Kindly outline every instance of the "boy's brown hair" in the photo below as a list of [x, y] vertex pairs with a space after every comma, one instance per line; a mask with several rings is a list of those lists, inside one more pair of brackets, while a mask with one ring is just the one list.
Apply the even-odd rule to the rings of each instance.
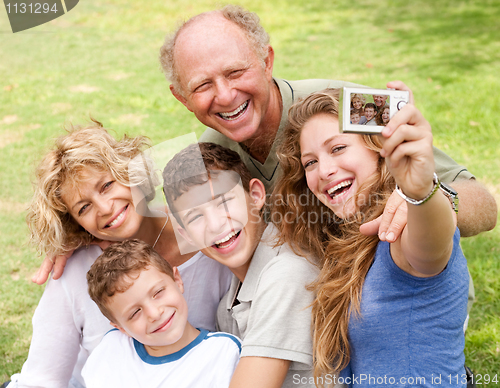
[[[172, 213], [176, 214], [174, 201], [194, 186], [206, 183], [211, 177], [217, 175], [216, 171], [233, 171], [237, 173], [241, 179], [242, 184], [245, 191], [249, 192], [250, 183], [252, 176], [240, 157], [236, 152], [215, 143], [202, 142], [190, 145], [175, 155], [166, 165], [163, 172], [163, 189], [167, 203]], [[202, 158], [199, 157], [200, 153]]]
[[173, 270], [169, 263], [161, 256], [149, 245], [140, 240], [132, 239], [113, 244], [106, 248], [93, 264], [87, 274], [88, 290], [90, 297], [97, 305], [104, 316], [114, 323], [117, 323], [113, 314], [108, 308], [109, 300], [117, 293], [123, 293], [131, 286], [142, 270], [152, 267], [174, 279]]
[[363, 109], [366, 110], [368, 108], [372, 108], [376, 114], [377, 111], [377, 108], [375, 104], [373, 103], [367, 103], [364, 107]]

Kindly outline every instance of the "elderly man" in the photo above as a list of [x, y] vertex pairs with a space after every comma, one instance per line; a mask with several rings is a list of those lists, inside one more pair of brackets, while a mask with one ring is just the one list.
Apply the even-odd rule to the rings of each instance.
[[160, 60], [168, 78], [173, 82], [170, 88], [175, 97], [187, 107], [201, 122], [210, 127], [200, 140], [219, 143], [238, 152], [254, 176], [262, 180], [268, 190], [272, 187], [276, 178], [278, 163], [275, 150], [276, 146], [275, 142], [286, 123], [288, 110], [293, 101], [314, 91], [329, 87], [340, 87], [354, 84], [339, 81], [315, 80], [289, 82], [272, 78], [274, 55], [273, 49], [269, 44], [269, 37], [260, 24], [257, 16], [238, 7], [229, 6], [221, 10], [198, 15], [186, 22], [172, 37], [168, 38], [161, 50]]
[[377, 110], [378, 113], [382, 107], [386, 104], [386, 101], [388, 96], [380, 95], [373, 95], [374, 102], [376, 106]]
[[[160, 62], [167, 77], [171, 82], [170, 88], [174, 96], [204, 124], [209, 127], [199, 140], [218, 143], [238, 152], [254, 177], [259, 178], [270, 192], [275, 183], [279, 168], [276, 149], [280, 134], [287, 123], [287, 113], [293, 102], [309, 93], [329, 87], [360, 86], [348, 82], [327, 80], [312, 80], [290, 81], [272, 77], [274, 52], [269, 43], [269, 36], [260, 24], [258, 16], [239, 7], [230, 5], [222, 9], [197, 15], [187, 21], [168, 37], [160, 51]], [[473, 177], [464, 167], [458, 165], [444, 153], [435, 149], [436, 172], [444, 182], [453, 182], [453, 187], [459, 194], [461, 206], [458, 221], [462, 236], [470, 236], [495, 227], [497, 207], [493, 198]], [[389, 216], [383, 219], [379, 231], [380, 238], [392, 241], [396, 238], [400, 221], [392, 222], [392, 216], [401, 202], [393, 199], [387, 210]], [[376, 233], [379, 224], [371, 224], [365, 228], [365, 233]], [[388, 83], [388, 87], [407, 89], [403, 82]]]

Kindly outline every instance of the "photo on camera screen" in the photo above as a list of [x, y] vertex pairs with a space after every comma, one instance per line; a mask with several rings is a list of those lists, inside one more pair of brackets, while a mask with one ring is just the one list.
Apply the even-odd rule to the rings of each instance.
[[340, 112], [339, 123], [340, 131], [344, 133], [371, 134], [380, 134], [385, 126], [397, 111], [403, 108], [409, 101], [409, 91], [362, 88], [356, 88], [344, 87], [340, 97]]

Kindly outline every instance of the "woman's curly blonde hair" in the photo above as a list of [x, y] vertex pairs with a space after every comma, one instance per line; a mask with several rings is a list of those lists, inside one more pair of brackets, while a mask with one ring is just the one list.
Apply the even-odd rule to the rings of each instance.
[[115, 180], [124, 185], [129, 186], [138, 184], [141, 179], [136, 182], [131, 182], [128, 173], [128, 168], [130, 160], [141, 153], [141, 151], [150, 146], [149, 141], [146, 137], [140, 136], [132, 138], [126, 135], [118, 141], [112, 137], [99, 121], [92, 119], [92, 123], [87, 126], [70, 126], [66, 128], [67, 134], [56, 139], [55, 146], [40, 162], [35, 173], [34, 194], [26, 218], [31, 234], [31, 241], [37, 248], [40, 253], [44, 252], [49, 255], [54, 255], [69, 251], [88, 244], [95, 238], [80, 226], [69, 213], [68, 209], [61, 196], [63, 187], [75, 189], [82, 179], [81, 175], [82, 171], [91, 168], [96, 170], [109, 172]]

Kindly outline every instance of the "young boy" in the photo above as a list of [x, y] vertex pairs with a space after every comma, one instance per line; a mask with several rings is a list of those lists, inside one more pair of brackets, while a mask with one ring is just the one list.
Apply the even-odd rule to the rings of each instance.
[[108, 332], [87, 360], [82, 373], [87, 388], [136, 387], [228, 387], [232, 375], [238, 361], [241, 348], [240, 340], [227, 333], [210, 333], [206, 330], [198, 330], [187, 321], [188, 311], [186, 302], [183, 296], [183, 283], [176, 267], [172, 268], [153, 248], [139, 240], [130, 240], [114, 244], [107, 248], [92, 266], [87, 275], [88, 287], [90, 296], [115, 329]]
[[359, 124], [360, 120], [360, 113], [356, 111], [351, 111], [350, 116], [351, 125], [352, 124]]
[[367, 103], [364, 108], [364, 115], [367, 121], [363, 124], [366, 125], [377, 125], [375, 120], [375, 116], [377, 112], [376, 105], [373, 103]]
[[315, 387], [312, 373], [311, 306], [314, 297], [306, 288], [317, 277], [318, 269], [305, 258], [296, 256], [287, 245], [275, 246], [272, 242], [277, 229], [272, 225], [266, 226], [261, 214], [266, 198], [264, 186], [260, 180], [251, 178], [249, 171], [235, 152], [213, 143], [200, 143], [189, 146], [179, 153], [168, 163], [163, 172], [165, 196], [170, 209], [179, 224], [179, 231], [206, 255], [230, 268], [234, 275], [230, 289], [219, 305], [217, 320], [219, 330], [226, 331], [242, 338], [241, 358], [231, 381], [231, 387]]

